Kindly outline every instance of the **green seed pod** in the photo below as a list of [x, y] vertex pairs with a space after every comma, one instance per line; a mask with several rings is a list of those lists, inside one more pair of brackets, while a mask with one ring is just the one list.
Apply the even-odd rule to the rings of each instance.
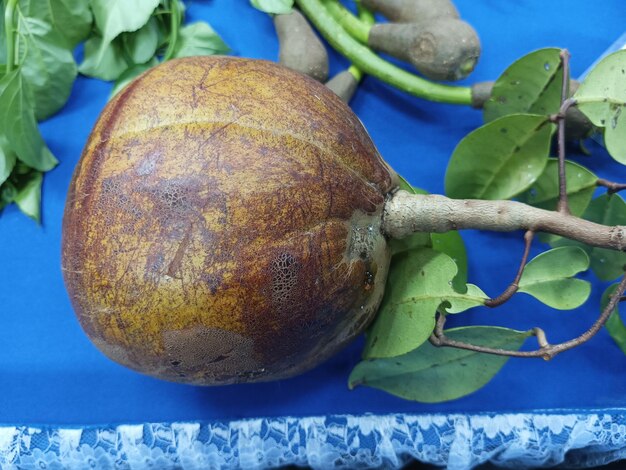
[[358, 81], [350, 71], [346, 70], [336, 75], [326, 83], [326, 86], [341, 98], [345, 103], [349, 103], [358, 87]]
[[290, 13], [274, 16], [274, 23], [279, 41], [279, 63], [291, 69], [309, 76], [321, 82], [325, 82], [328, 77], [328, 57], [326, 49], [302, 14], [294, 9]]
[[438, 17], [459, 18], [458, 11], [452, 2], [448, 0], [362, 0], [362, 4], [369, 9], [380, 13], [393, 22], [405, 23], [420, 22]]
[[428, 78], [436, 80], [459, 80], [466, 77], [474, 68], [480, 54], [480, 42], [474, 29], [467, 23], [459, 19], [440, 17], [425, 22], [405, 24], [391, 23], [376, 24], [371, 29], [368, 40], [370, 47], [393, 56], [410, 63], [421, 73]]

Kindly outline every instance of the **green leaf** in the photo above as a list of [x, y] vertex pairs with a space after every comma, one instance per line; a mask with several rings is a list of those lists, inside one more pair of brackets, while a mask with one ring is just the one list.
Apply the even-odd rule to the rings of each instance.
[[18, 27], [17, 55], [20, 59], [22, 75], [28, 83], [34, 98], [35, 113], [37, 120], [41, 120], [55, 113], [68, 101], [77, 72], [76, 63], [64, 37], [48, 23], [36, 18], [32, 18], [19, 14]]
[[294, 1], [292, 0], [250, 0], [251, 5], [257, 9], [266, 13], [275, 14], [283, 14], [288, 13], [292, 10]]
[[[622, 275], [624, 272], [623, 268], [626, 264], [626, 253], [608, 249], [593, 247], [564, 238], [559, 238], [551, 242], [551, 246], [578, 246], [586, 251], [591, 261], [591, 269], [598, 278], [603, 281], [611, 281]], [[601, 224], [609, 226], [620, 225], [626, 225], [626, 204], [622, 198], [616, 194], [610, 195], [604, 194], [591, 202], [583, 215], [584, 219]]]
[[21, 175], [16, 184], [17, 193], [15, 195], [13, 200], [22, 212], [37, 222], [40, 222], [41, 191], [42, 181], [42, 173], [38, 171], [32, 171], [26, 175]]
[[427, 340], [434, 328], [436, 311], [445, 301], [450, 305], [449, 310], [453, 314], [474, 306], [482, 305], [487, 297], [476, 287], [463, 294], [456, 292], [452, 286], [452, 280], [457, 273], [457, 266], [448, 255], [426, 248], [395, 256], [389, 275], [384, 296], [376, 318], [367, 335], [367, 340], [364, 357], [391, 357], [406, 353], [414, 349]]
[[100, 32], [101, 39], [99, 42], [99, 47], [96, 57], [96, 62], [101, 62], [105, 53], [109, 50], [109, 45], [116, 37], [125, 32], [133, 32], [138, 30], [148, 22], [152, 14], [161, 1], [159, 0], [91, 0], [91, 5], [97, 27]]
[[436, 251], [447, 254], [457, 265], [458, 271], [456, 275], [453, 279], [453, 287], [458, 292], [464, 293], [466, 289], [468, 267], [467, 256], [464, 242], [458, 231], [451, 231], [444, 233], [431, 233], [431, 240], [432, 248]]
[[36, 18], [50, 24], [63, 36], [66, 41], [68, 49], [72, 49], [85, 39], [91, 31], [93, 22], [93, 16], [89, 7], [89, 1], [83, 0], [19, 0], [19, 7], [26, 17]]
[[201, 22], [185, 25], [180, 31], [175, 50], [174, 57], [181, 57], [205, 55], [226, 54], [230, 50], [219, 35], [206, 23]]
[[123, 33], [122, 40], [125, 51], [135, 64], [144, 64], [154, 57], [158, 46], [159, 38], [159, 34], [157, 20], [153, 17], [142, 27], [137, 31], [133, 33]]
[[33, 105], [27, 85], [18, 68], [0, 78], [0, 129], [4, 134], [8, 146], [16, 155], [18, 159], [33, 168], [42, 171], [48, 171], [56, 165], [57, 161], [49, 150], [39, 132], [35, 118]]
[[545, 116], [518, 114], [502, 117], [482, 126], [469, 134], [460, 142], [454, 151], [448, 166], [445, 179], [446, 194], [453, 198], [502, 199], [508, 199], [529, 188], [542, 173], [547, 162], [553, 128]]
[[132, 66], [122, 73], [115, 83], [110, 95], [111, 99], [114, 96], [133, 80], [142, 73], [151, 68], [159, 63], [156, 58], [152, 58], [148, 63], [142, 64]]
[[[611, 337], [622, 351], [626, 355], [626, 327], [621, 318], [619, 312], [619, 301], [615, 307], [605, 325], [605, 326]], [[617, 283], [608, 287], [603, 294], [601, 301], [601, 310], [603, 311], [607, 306], [611, 297], [618, 285]]]
[[15, 165], [16, 161], [16, 157], [14, 152], [10, 148], [5, 138], [0, 135], [0, 186], [7, 180], [13, 169]]
[[[582, 215], [590, 203], [596, 188], [597, 176], [584, 167], [576, 163], [570, 161], [566, 161], [566, 179], [569, 207], [572, 214], [578, 216]], [[520, 195], [519, 200], [533, 206], [548, 210], [555, 210], [557, 206], [559, 191], [558, 164], [558, 160], [550, 158], [541, 176], [535, 182], [527, 191]]]
[[113, 80], [117, 80], [129, 66], [123, 55], [123, 47], [119, 40], [114, 41], [110, 43], [104, 48], [104, 52], [100, 55], [102, 49], [103, 39], [97, 36], [93, 36], [84, 43], [84, 59], [79, 68], [79, 72], [88, 76], [108, 81]]
[[[349, 385], [351, 389], [362, 384], [386, 391], [402, 398], [428, 403], [436, 403], [456, 399], [474, 392], [487, 384], [504, 365], [509, 357], [481, 353], [448, 347], [436, 347], [427, 342], [416, 349], [404, 355], [385, 359], [373, 359], [360, 362], [353, 370], [349, 379]], [[529, 333], [504, 328], [477, 326], [446, 330], [445, 333], [450, 339], [488, 347], [512, 350], [519, 350]]]
[[622, 117], [626, 104], [626, 50], [621, 50], [607, 56], [596, 65], [587, 76], [576, 92], [573, 97], [577, 101], [579, 110], [585, 114], [594, 125], [605, 128], [604, 137], [605, 146], [613, 158], [622, 164], [626, 164], [626, 119]]
[[7, 206], [13, 202], [15, 195], [17, 191], [13, 185], [10, 181], [5, 181], [0, 187], [0, 212]]
[[519, 292], [524, 292], [536, 298], [545, 304], [553, 308], [563, 310], [577, 308], [587, 300], [591, 289], [589, 282], [571, 277], [581, 272], [587, 270], [589, 266], [589, 258], [584, 250], [575, 246], [568, 246], [553, 249], [540, 254], [527, 264], [519, 283]]
[[519, 59], [506, 69], [504, 73], [498, 78], [493, 87], [490, 98], [485, 104], [483, 114], [485, 123], [509, 114], [522, 113], [548, 115], [558, 112], [561, 104], [561, 94], [563, 75], [563, 71], [560, 59], [560, 49], [554, 48], [548, 48], [535, 51]]

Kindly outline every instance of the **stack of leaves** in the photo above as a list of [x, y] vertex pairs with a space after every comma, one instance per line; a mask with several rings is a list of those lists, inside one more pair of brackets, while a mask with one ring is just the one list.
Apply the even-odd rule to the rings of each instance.
[[[229, 49], [208, 24], [200, 22], [183, 26], [184, 4], [179, 0], [61, 0], [57, 1], [31, 0], [4, 0], [4, 22], [0, 22], [0, 65], [0, 95], [0, 210], [13, 202], [28, 216], [39, 222], [42, 179], [43, 172], [51, 170], [58, 163], [41, 136], [36, 124], [60, 110], [68, 99], [78, 72], [105, 80], [116, 80], [115, 92], [137, 75], [162, 60], [193, 55], [223, 54]], [[74, 50], [84, 41], [84, 60], [78, 67], [75, 61]]]

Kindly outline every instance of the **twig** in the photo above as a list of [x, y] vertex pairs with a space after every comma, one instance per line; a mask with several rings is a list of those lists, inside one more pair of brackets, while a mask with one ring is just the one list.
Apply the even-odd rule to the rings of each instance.
[[532, 241], [534, 237], [534, 233], [532, 230], [528, 230], [524, 235], [525, 247], [518, 271], [512, 283], [504, 290], [502, 294], [497, 297], [485, 301], [485, 306], [490, 307], [496, 307], [502, 305], [512, 297], [519, 289], [519, 282], [522, 276], [528, 257]]
[[385, 203], [382, 230], [388, 237], [400, 239], [415, 232], [435, 232], [440, 233], [452, 230], [471, 229], [505, 232], [524, 230], [549, 233], [561, 236], [593, 246], [621, 251], [626, 251], [626, 226], [607, 226], [596, 223], [568, 214], [538, 208], [514, 201], [472, 200], [452, 199], [438, 195], [418, 195], [399, 190]]
[[552, 345], [547, 341], [545, 333], [541, 328], [533, 328], [529, 333], [536, 337], [539, 347], [538, 349], [530, 351], [516, 351], [497, 348], [493, 348], [452, 340], [446, 337], [443, 329], [446, 319], [445, 315], [438, 314], [435, 329], [431, 335], [430, 342], [434, 345], [440, 347], [451, 347], [490, 354], [514, 357], [540, 357], [546, 360], [551, 359], [558, 354], [565, 351], [581, 345], [593, 337], [604, 325], [620, 300], [626, 288], [626, 275], [625, 275], [610, 298], [608, 303], [598, 318], [589, 329], [576, 338], [565, 342]]
[[607, 188], [607, 192], [610, 194], [613, 194], [622, 190], [626, 189], [626, 184], [624, 183], [618, 183], [609, 181], [605, 179], [600, 178], [596, 181], [596, 185], [599, 186]]
[[562, 75], [561, 106], [558, 115], [558, 155], [559, 177], [559, 197], [557, 207], [558, 212], [566, 214], [570, 213], [567, 195], [566, 182], [565, 157], [565, 118], [567, 110], [570, 105], [565, 106], [568, 102], [569, 82], [569, 62], [570, 54], [566, 49], [561, 51], [560, 56], [562, 67]]

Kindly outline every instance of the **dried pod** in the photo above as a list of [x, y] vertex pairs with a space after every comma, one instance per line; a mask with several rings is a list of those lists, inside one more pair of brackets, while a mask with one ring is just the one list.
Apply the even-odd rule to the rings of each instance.
[[396, 176], [381, 158], [359, 120], [337, 96], [320, 83], [271, 62], [225, 57], [194, 57], [165, 62], [140, 76], [109, 102], [95, 126], [71, 182], [63, 224], [62, 257], [64, 279], [78, 319], [91, 340], [108, 357], [135, 370], [167, 380], [206, 385], [264, 381], [292, 376], [319, 364], [363, 331], [374, 315], [381, 300], [391, 255], [380, 229], [385, 198], [396, 186]]
[[308, 22], [300, 12], [294, 9], [289, 13], [274, 16], [274, 23], [279, 41], [279, 63], [291, 69], [309, 76], [321, 82], [325, 82], [328, 77], [328, 57], [326, 49]]
[[459, 18], [458, 11], [452, 2], [448, 0], [361, 0], [363, 5], [370, 10], [380, 13], [393, 22], [404, 23], [420, 22], [433, 19], [438, 17]]
[[369, 33], [368, 44], [373, 48], [410, 63], [423, 75], [434, 80], [458, 80], [467, 76], [474, 68], [480, 55], [480, 41], [475, 31], [468, 23], [456, 18], [439, 17], [428, 21], [417, 23], [383, 23], [374, 25]]
[[339, 73], [326, 83], [326, 86], [341, 98], [345, 103], [349, 103], [358, 87], [358, 81], [354, 75], [348, 70], [346, 70]]

